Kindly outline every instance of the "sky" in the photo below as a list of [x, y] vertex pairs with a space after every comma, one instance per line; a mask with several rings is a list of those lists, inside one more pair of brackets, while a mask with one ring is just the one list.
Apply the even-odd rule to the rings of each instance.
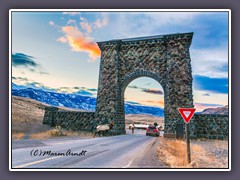
[[[228, 12], [12, 12], [12, 81], [19, 85], [30, 85], [35, 87], [52, 89], [60, 92], [73, 93], [80, 92], [86, 95], [97, 96], [100, 56], [101, 53], [96, 42], [115, 39], [180, 33], [194, 32], [190, 53], [192, 67], [194, 104], [198, 112], [206, 108], [223, 106], [228, 104]], [[156, 80], [149, 78], [143, 77], [132, 81], [128, 86], [125, 92], [125, 101], [131, 101], [146, 105], [164, 107], [164, 93], [161, 85]]]

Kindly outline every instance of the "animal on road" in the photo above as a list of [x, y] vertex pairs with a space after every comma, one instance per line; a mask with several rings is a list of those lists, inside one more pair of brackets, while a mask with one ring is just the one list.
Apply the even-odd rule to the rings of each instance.
[[96, 128], [96, 132], [95, 132], [94, 136], [95, 138], [96, 134], [100, 135], [98, 136], [101, 137], [100, 134], [103, 133], [101, 134], [105, 133], [104, 134], [106, 133], [108, 136], [108, 131], [112, 129], [114, 125], [114, 121], [110, 122], [112, 123], [102, 125], [98, 125]]

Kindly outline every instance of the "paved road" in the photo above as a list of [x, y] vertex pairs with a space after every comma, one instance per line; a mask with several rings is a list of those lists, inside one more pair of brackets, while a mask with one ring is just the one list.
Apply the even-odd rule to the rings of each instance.
[[[42, 141], [26, 140], [13, 142], [12, 159], [12, 168], [164, 168], [164, 165], [160, 162], [156, 156], [156, 148], [159, 142], [159, 138], [144, 136], [145, 133], [137, 130], [136, 133], [118, 136], [97, 138], [81, 139], [59, 139]], [[46, 155], [47, 150], [53, 153], [61, 153], [61, 156], [57, 155], [52, 156]], [[76, 155], [71, 156], [65, 153], [70, 151]], [[41, 152], [46, 154], [44, 156], [39, 154]], [[32, 155], [35, 153], [36, 156]], [[78, 156], [76, 156], [77, 152]]]

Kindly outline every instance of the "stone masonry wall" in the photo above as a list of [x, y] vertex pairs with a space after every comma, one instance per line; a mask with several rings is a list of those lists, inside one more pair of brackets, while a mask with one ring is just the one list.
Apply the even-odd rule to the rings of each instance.
[[229, 126], [229, 119], [227, 115], [221, 115], [203, 114], [196, 114], [194, 116], [195, 132], [196, 138], [200, 138], [200, 139], [204, 138], [209, 139], [219, 139], [221, 140], [226, 139], [228, 138], [229, 130], [228, 132]]
[[43, 124], [45, 124], [49, 125], [53, 127], [57, 125], [59, 125], [63, 128], [68, 130], [79, 131], [79, 130], [84, 131], [93, 131], [93, 123], [95, 116], [95, 112], [88, 112], [72, 111], [68, 111], [58, 110], [58, 108], [56, 107], [46, 107], [43, 121]]
[[[83, 131], [94, 132], [93, 125], [95, 116], [95, 112], [90, 112], [68, 111], [59, 111], [57, 107], [46, 107], [44, 116], [43, 123], [49, 125], [53, 127], [59, 124], [62, 128], [75, 131], [79, 131], [79, 130]], [[229, 130], [228, 132], [229, 125], [228, 116], [226, 115], [199, 114], [195, 114], [191, 121], [192, 126], [194, 126], [194, 134], [191, 135], [191, 138], [196, 139], [194, 138], [205, 139], [216, 139], [223, 140], [228, 138]], [[171, 130], [174, 133], [176, 129], [176, 125], [180, 123], [176, 121], [172, 123]], [[176, 134], [172, 133], [168, 133], [165, 137], [170, 138], [176, 138]], [[185, 131], [185, 124], [182, 119], [181, 121], [183, 125]], [[110, 132], [110, 135], [115, 135], [114, 132]], [[185, 133], [184, 136], [185, 138]]]

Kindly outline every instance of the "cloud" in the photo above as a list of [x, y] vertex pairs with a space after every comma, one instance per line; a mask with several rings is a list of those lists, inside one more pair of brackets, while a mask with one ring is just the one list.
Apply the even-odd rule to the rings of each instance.
[[109, 32], [113, 36], [117, 34], [117, 38], [136, 37], [146, 36], [151, 35], [175, 33], [177, 29], [182, 29], [188, 27], [186, 26], [192, 23], [190, 22], [194, 22], [194, 18], [200, 13], [190, 12], [125, 12], [123, 13], [119, 13], [118, 15], [114, 15], [111, 17], [111, 21], [108, 26], [110, 26], [109, 29], [114, 29], [114, 32]]
[[97, 92], [97, 89], [93, 88], [91, 88], [87, 90], [94, 92]]
[[108, 16], [106, 14], [102, 14], [102, 19], [97, 19], [94, 23], [97, 28], [102, 28], [108, 24], [109, 22]]
[[100, 15], [103, 17], [96, 20], [96, 21], [92, 23], [86, 20], [88, 19], [81, 17], [80, 18], [81, 22], [80, 23], [81, 28], [85, 31], [86, 31], [87, 34], [90, 34], [93, 30], [94, 29], [98, 29], [102, 28], [108, 24], [109, 20], [108, 21], [108, 16], [105, 14]]
[[20, 66], [29, 67], [34, 67], [34, 68], [39, 66], [40, 65], [36, 63], [34, 59], [34, 57], [21, 53], [14, 53], [16, 54], [12, 54], [12, 66], [16, 67]]
[[158, 94], [162, 95], [164, 93], [160, 90], [152, 89], [142, 89], [142, 92], [144, 92], [152, 94]]
[[68, 39], [67, 38], [62, 36], [63, 37], [58, 38], [57, 41], [63, 43], [69, 42], [68, 41]]
[[136, 89], [141, 89], [141, 88], [135, 85], [130, 85], [127, 87], [131, 88]]
[[152, 84], [151, 83], [147, 83], [144, 85], [148, 86]]
[[64, 87], [52, 88], [44, 85], [44, 84], [37, 82], [25, 77], [17, 77], [13, 76], [12, 79], [12, 80], [15, 84], [22, 85], [28, 87], [42, 89], [49, 91], [53, 91], [61, 93], [77, 94], [79, 95], [92, 96], [96, 96], [97, 89], [93, 88], [79, 87]]
[[16, 81], [14, 82], [21, 81], [25, 82], [25, 83], [29, 81], [29, 79], [28, 78], [18, 77], [12, 76], [12, 80]]
[[89, 54], [90, 60], [88, 61], [92, 62], [96, 61], [99, 57], [101, 53], [101, 52], [96, 42], [95, 42], [88, 36], [84, 34], [75, 26], [65, 26], [63, 27], [62, 28], [62, 32], [65, 34], [57, 40], [60, 42], [64, 43], [68, 42], [69, 46], [71, 47], [73, 51], [80, 52], [84, 52]]
[[198, 75], [206, 76], [214, 78], [224, 78], [228, 77], [228, 51], [227, 47], [216, 47], [218, 48], [202, 49], [194, 49], [190, 51], [192, 61], [193, 73], [193, 74]]
[[216, 68], [217, 71], [224, 72], [227, 74], [229, 69], [228, 67], [228, 63], [223, 63], [217, 67]]
[[[99, 29], [107, 25], [109, 21], [107, 15], [102, 13], [99, 14], [100, 18], [99, 18], [94, 21], [90, 21], [82, 16], [78, 19], [80, 20], [79, 24], [78, 24], [77, 19], [69, 19], [66, 24], [68, 25], [60, 27], [61, 31], [64, 35], [58, 38], [57, 41], [63, 43], [67, 43], [71, 47], [72, 51], [79, 52], [83, 52], [87, 53], [90, 58], [88, 61], [90, 62], [94, 62], [100, 57], [101, 53], [101, 52], [97, 44], [90, 35], [95, 29]], [[63, 12], [63, 14], [74, 15], [80, 14], [80, 12]], [[80, 28], [77, 26], [80, 25]], [[51, 24], [53, 24], [52, 21]]]
[[59, 92], [70, 93], [75, 94], [88, 95], [90, 96], [95, 95], [96, 89], [94, 88], [78, 87], [61, 87], [54, 89]]
[[210, 96], [210, 94], [206, 93], [201, 96]]
[[28, 55], [21, 53], [13, 53], [12, 56], [12, 66], [17, 68], [20, 67], [24, 67], [28, 69], [30, 71], [34, 73], [38, 73], [42, 75], [49, 74], [42, 66], [35, 61], [35, 58], [29, 55]]
[[80, 25], [83, 30], [85, 30], [88, 34], [92, 32], [92, 28], [91, 23], [90, 25], [86, 19], [81, 17], [80, 19], [81, 19]]
[[53, 21], [49, 21], [49, 25], [54, 26], [55, 25]]
[[78, 15], [82, 12], [63, 12], [64, 15], [70, 15], [75, 16], [73, 15]]
[[81, 87], [59, 87], [61, 88], [57, 88], [56, 91], [59, 92], [74, 94], [82, 95], [87, 96], [96, 96], [97, 89], [93, 88]]
[[193, 81], [195, 89], [200, 90], [204, 90], [210, 92], [217, 93], [228, 94], [228, 78], [211, 78], [206, 76], [196, 75], [195, 75], [193, 79]]
[[45, 86], [41, 83], [37, 82], [25, 77], [14, 77], [13, 75], [12, 80], [15, 84], [18, 84], [33, 88], [40, 88], [42, 89], [44, 88], [51, 89]]
[[76, 25], [76, 20], [70, 19], [69, 19], [67, 23], [68, 24], [72, 24]]
[[42, 83], [34, 82], [29, 82], [25, 85], [29, 86], [33, 86], [36, 87], [41, 88], [45, 87]]
[[157, 12], [159, 13], [154, 12], [150, 12], [148, 13], [144, 13], [145, 18], [149, 18], [151, 20], [155, 22], [158, 22], [158, 25], [164, 26], [165, 25], [174, 25], [181, 24], [182, 26], [182, 23], [188, 21], [188, 22], [193, 20], [193, 18], [200, 14], [197, 12]]

